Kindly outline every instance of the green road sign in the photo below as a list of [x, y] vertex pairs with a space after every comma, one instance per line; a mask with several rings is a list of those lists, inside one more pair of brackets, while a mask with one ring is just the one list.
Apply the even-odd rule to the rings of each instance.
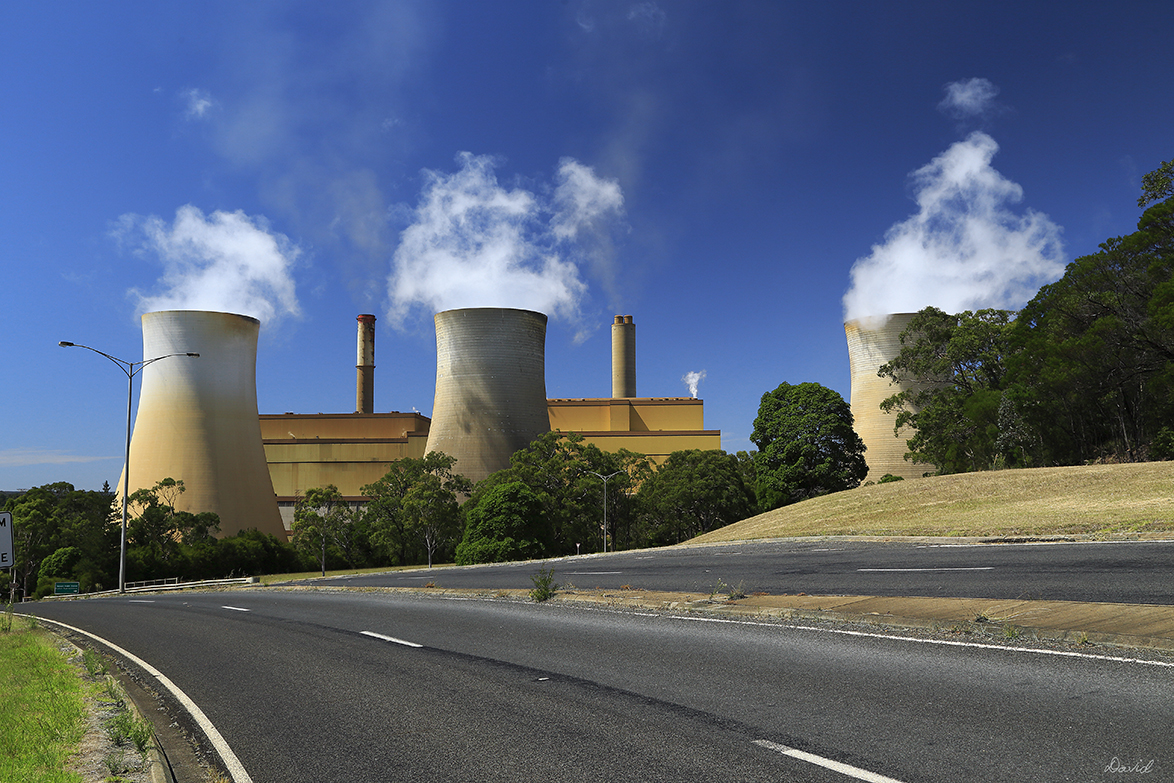
[[75, 581], [68, 582], [54, 582], [54, 595], [78, 594], [80, 590], [80, 583]]

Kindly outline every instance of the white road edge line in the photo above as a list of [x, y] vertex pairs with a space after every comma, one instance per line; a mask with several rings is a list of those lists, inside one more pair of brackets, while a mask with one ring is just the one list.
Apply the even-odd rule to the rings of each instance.
[[1174, 662], [1150, 660], [1071, 651], [1039, 649], [972, 642], [932, 639], [842, 629], [820, 628], [795, 624], [780, 624], [712, 618], [664, 615], [669, 619], [698, 622], [723, 623], [765, 627], [786, 628], [816, 632], [893, 640], [925, 644], [1018, 652], [1043, 655], [1080, 658], [1163, 667], [1174, 668]]
[[214, 747], [232, 777], [233, 783], [253, 783], [245, 768], [221, 734], [199, 707], [177, 686], [161, 672], [136, 655], [105, 639], [92, 633], [58, 621], [36, 616], [36, 621], [50, 623], [91, 638], [115, 651], [142, 668], [159, 681], [181, 704], [198, 724]]
[[752, 744], [810, 763], [814, 764], [853, 778], [871, 783], [901, 783], [901, 781], [849, 765], [766, 740], [755, 740]]
[[412, 648], [422, 648], [423, 645], [403, 640], [386, 635], [370, 631], [361, 631], [360, 634], [378, 639]]
[[246, 608], [242, 608], [228, 605], [223, 605], [221, 608], [234, 611], [243, 612], [251, 612], [251, 610]]

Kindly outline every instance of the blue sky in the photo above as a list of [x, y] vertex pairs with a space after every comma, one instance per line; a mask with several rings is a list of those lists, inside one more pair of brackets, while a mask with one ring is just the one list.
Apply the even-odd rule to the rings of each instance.
[[[1168, 2], [737, 2], [342, 0], [332, 3], [7, 3], [0, 18], [0, 258], [4, 267], [0, 490], [66, 480], [84, 489], [118, 481], [124, 433], [125, 377], [98, 355], [57, 347], [59, 339], [87, 344], [128, 360], [143, 359], [138, 315], [168, 305], [249, 311], [263, 319], [258, 362], [260, 412], [348, 412], [354, 405], [355, 315], [378, 315], [375, 409], [431, 412], [435, 370], [434, 308], [508, 303], [548, 311], [547, 388], [551, 398], [610, 395], [610, 321], [617, 312], [635, 316], [640, 395], [686, 396], [685, 374], [700, 371], [707, 427], [722, 430], [724, 449], [746, 450], [760, 395], [783, 382], [817, 381], [849, 396], [849, 373], [842, 323], [849, 286], [924, 306], [1016, 305], [1106, 238], [1134, 230], [1141, 175], [1174, 156], [1174, 60], [1167, 45], [1174, 9]], [[528, 301], [498, 301], [503, 289]]]

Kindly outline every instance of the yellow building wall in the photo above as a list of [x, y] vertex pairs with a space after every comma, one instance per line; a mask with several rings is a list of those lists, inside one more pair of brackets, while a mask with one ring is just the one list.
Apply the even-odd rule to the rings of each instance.
[[[362, 499], [361, 488], [380, 479], [395, 460], [424, 457], [430, 420], [417, 413], [394, 412], [366, 414], [265, 414], [260, 416], [263, 447], [286, 530], [292, 527], [294, 502], [310, 488], [334, 484], [345, 498], [355, 503]], [[551, 430], [577, 433], [604, 451], [626, 450], [645, 454], [660, 464], [675, 450], [722, 448], [719, 430], [703, 430], [703, 400], [691, 398], [589, 398], [547, 400]]]

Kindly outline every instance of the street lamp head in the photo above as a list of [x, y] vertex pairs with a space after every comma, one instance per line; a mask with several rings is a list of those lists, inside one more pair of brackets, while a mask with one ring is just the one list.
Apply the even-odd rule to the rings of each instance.
[[61, 341], [57, 344], [61, 347], [74, 347], [75, 345], [74, 343], [65, 341]]
[[185, 354], [187, 355], [185, 356], [198, 358], [201, 355], [198, 353], [189, 352]]

